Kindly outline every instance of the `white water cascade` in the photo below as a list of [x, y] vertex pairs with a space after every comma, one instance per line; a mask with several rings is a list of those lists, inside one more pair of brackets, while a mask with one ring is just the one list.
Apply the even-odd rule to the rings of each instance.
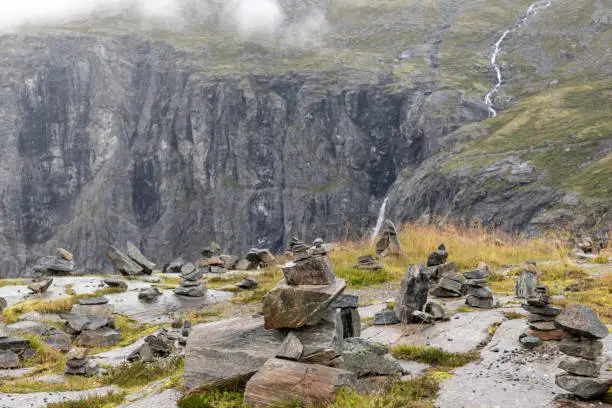
[[388, 200], [388, 196], [384, 198], [383, 202], [379, 211], [379, 214], [372, 234], [371, 241], [374, 242], [376, 238], [379, 233], [385, 218], [386, 208]]
[[547, 0], [544, 2], [541, 0], [530, 5], [527, 9], [524, 16], [518, 20], [514, 27], [512, 29], [504, 31], [495, 44], [490, 58], [490, 62], [496, 72], [497, 82], [489, 91], [485, 96], [484, 101], [487, 104], [489, 113], [489, 117], [493, 117], [497, 116], [497, 112], [493, 107], [492, 97], [498, 92], [502, 84], [503, 80], [501, 68], [497, 63], [497, 58], [500, 51], [502, 43], [506, 39], [507, 35], [517, 30], [532, 16], [536, 14], [540, 10], [545, 9], [551, 6], [551, 0]]

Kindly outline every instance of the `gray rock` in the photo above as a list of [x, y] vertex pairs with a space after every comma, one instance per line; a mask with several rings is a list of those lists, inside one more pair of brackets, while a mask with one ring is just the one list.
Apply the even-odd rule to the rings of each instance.
[[559, 328], [575, 335], [591, 338], [601, 339], [608, 336], [609, 332], [605, 324], [599, 319], [597, 315], [592, 309], [585, 305], [579, 304], [575, 304], [569, 306], [559, 314], [555, 320], [555, 325]]
[[33, 293], [43, 293], [47, 291], [47, 290], [51, 285], [53, 281], [53, 278], [41, 278], [43, 279], [38, 279], [32, 280], [28, 287]]
[[106, 304], [110, 301], [106, 298], [102, 296], [100, 297], [93, 297], [79, 298], [77, 301], [79, 305], [101, 305]]
[[263, 311], [266, 329], [279, 328], [298, 328], [304, 326], [311, 326], [317, 324], [321, 318], [326, 312], [331, 304], [344, 290], [346, 286], [346, 282], [342, 279], [336, 279], [333, 284], [325, 286], [317, 285], [290, 286], [283, 279], [263, 298]]
[[301, 358], [304, 348], [299, 338], [292, 332], [290, 332], [285, 339], [282, 344], [276, 356], [278, 358], [282, 358], [297, 361]]
[[384, 268], [382, 264], [375, 260], [372, 255], [366, 255], [358, 257], [357, 263], [351, 266], [356, 269], [369, 270], [380, 270]]
[[551, 331], [556, 329], [555, 325], [553, 321], [541, 321], [539, 322], [529, 322], [529, 327], [535, 330], [544, 331]]
[[431, 315], [427, 313], [419, 311], [413, 311], [412, 314], [412, 321], [420, 323], [431, 324], [435, 323], [435, 318]]
[[291, 331], [300, 341], [303, 346], [303, 349], [300, 361], [315, 364], [321, 364], [326, 365], [332, 360], [339, 356], [342, 350], [343, 342], [343, 326], [340, 314], [338, 310], [329, 309], [321, 318], [317, 324], [312, 326], [302, 327]]
[[147, 274], [151, 274], [156, 267], [156, 264], [147, 259], [141, 252], [139, 248], [135, 246], [131, 241], [127, 241], [127, 256], [133, 261], [137, 264], [142, 267], [143, 272]]
[[209, 271], [211, 273], [215, 273], [219, 274], [228, 272], [226, 270], [226, 269], [221, 266], [216, 266], [212, 265], [214, 266], [210, 266]]
[[563, 353], [571, 356], [594, 360], [601, 356], [603, 352], [603, 345], [602, 341], [583, 338], [584, 339], [566, 339], [562, 340], [559, 346], [559, 350]]
[[465, 282], [466, 287], [467, 286], [482, 287], [487, 287], [488, 285], [488, 281], [485, 279], [467, 279]]
[[68, 351], [72, 342], [72, 338], [67, 334], [55, 327], [38, 322], [30, 321], [21, 321], [7, 326], [6, 329], [7, 333], [13, 335], [24, 335], [29, 334], [38, 336], [47, 344], [59, 351]]
[[555, 383], [561, 388], [574, 394], [583, 399], [589, 400], [599, 397], [607, 392], [612, 385], [612, 375], [608, 374], [604, 374], [602, 377], [596, 378], [577, 376], [565, 373], [563, 374], [557, 374], [555, 378]]
[[14, 351], [10, 350], [0, 350], [0, 369], [14, 369], [19, 367], [19, 357]]
[[570, 357], [564, 357], [560, 362], [558, 368], [559, 368], [571, 374], [580, 376], [593, 377], [598, 377], [602, 366], [603, 362], [602, 360], [589, 360], [580, 358]]
[[127, 281], [126, 283], [123, 279], [116, 278], [107, 278], [103, 280], [104, 283], [110, 287], [114, 288], [118, 288], [124, 290], [124, 291], [128, 289]]
[[107, 347], [114, 346], [118, 343], [121, 338], [121, 334], [115, 330], [110, 328], [101, 328], [96, 330], [89, 330], [83, 331], [79, 334], [75, 340], [75, 344], [84, 346], [93, 347]]
[[165, 264], [162, 270], [163, 273], [181, 273], [181, 269], [185, 263], [185, 262], [182, 257], [180, 257], [175, 259], [171, 262], [167, 264]]
[[252, 248], [245, 257], [248, 261], [255, 265], [261, 266], [262, 265], [268, 265], [274, 263], [275, 259], [270, 250], [266, 249], [262, 249]]
[[382, 229], [382, 234], [376, 243], [375, 248], [376, 253], [379, 257], [383, 258], [392, 255], [399, 255], [400, 251], [400, 244], [397, 233], [395, 225], [390, 220], [386, 219], [383, 224]]
[[202, 297], [206, 295], [206, 288], [201, 283], [196, 286], [191, 286], [187, 287], [178, 285], [174, 290], [175, 295], [190, 297]]
[[73, 254], [71, 253], [67, 250], [63, 248], [56, 248], [56, 255], [68, 261], [72, 261], [73, 259]]
[[382, 375], [387, 376], [401, 373], [402, 369], [398, 361], [389, 354], [389, 350], [387, 346], [377, 343], [373, 343], [360, 338], [347, 338], [345, 341], [342, 353], [343, 363], [343, 368], [356, 374], [360, 377], [372, 375]]
[[125, 254], [120, 251], [115, 247], [111, 246], [107, 253], [107, 256], [112, 263], [116, 270], [123, 274], [128, 276], [135, 275], [139, 274], [143, 272], [143, 268], [132, 260]]
[[203, 276], [203, 272], [199, 269], [195, 267], [196, 266], [191, 263], [185, 263], [181, 268], [181, 277], [186, 280], [191, 281], [196, 281], [200, 280]]
[[489, 274], [488, 270], [485, 270], [478, 269], [474, 270], [465, 272], [462, 273], [465, 278], [468, 279], [477, 279], [475, 280], [481, 279], [485, 279]]
[[155, 287], [151, 287], [146, 289], [142, 289], [138, 294], [138, 299], [139, 299], [146, 302], [150, 302], [154, 300], [159, 296], [161, 295], [161, 291], [157, 288]]
[[361, 320], [360, 315], [357, 309], [353, 308], [343, 308], [345, 309], [340, 309], [343, 328], [343, 334], [345, 338], [350, 337], [359, 337], [361, 332]]
[[470, 306], [478, 308], [489, 309], [494, 308], [494, 300], [492, 297], [486, 298], [477, 297], [472, 295], [468, 295], [466, 298], [466, 304], [470, 305]]
[[244, 271], [252, 269], [254, 269], [254, 267], [252, 263], [247, 260], [240, 260], [235, 264], [234, 269], [240, 271]]
[[427, 263], [427, 267], [435, 266], [445, 264], [448, 257], [448, 253], [446, 251], [444, 244], [441, 244], [436, 251], [432, 253], [428, 256]]
[[558, 307], [547, 305], [549, 306], [539, 307], [533, 306], [526, 304], [522, 304], [521, 307], [525, 310], [531, 313], [546, 316], [555, 316], [559, 315], [562, 311], [562, 309]]
[[174, 347], [171, 341], [161, 334], [156, 335], [151, 335], [146, 337], [143, 344], [138, 351], [139, 358], [146, 362], [151, 362], [157, 359], [169, 357], [174, 352]]
[[429, 276], [430, 280], [436, 280], [440, 279], [444, 275], [453, 273], [454, 274], [458, 273], [458, 268], [455, 262], [444, 263], [439, 265], [431, 266], [426, 268], [426, 271]]
[[446, 315], [444, 308], [440, 305], [434, 302], [429, 301], [425, 306], [424, 311], [430, 315], [433, 316], [434, 319], [439, 320], [445, 319]]
[[392, 325], [400, 323], [394, 311], [392, 310], [385, 310], [383, 311], [375, 314], [375, 316], [373, 324], [376, 325]]
[[23, 338], [17, 337], [4, 337], [0, 339], [0, 351], [9, 350], [13, 351], [18, 354], [23, 352], [30, 346], [29, 340]]
[[342, 294], [334, 300], [331, 304], [330, 308], [359, 308], [359, 297], [356, 295], [352, 295]]
[[223, 267], [228, 270], [233, 270], [238, 262], [239, 262], [239, 258], [237, 256], [229, 255], [220, 255], [219, 258], [221, 259]]
[[183, 279], [179, 284], [180, 286], [185, 288], [194, 287], [201, 285], [202, 284], [198, 281], [192, 281]]
[[552, 322], [555, 320], [555, 316], [546, 316], [538, 314], [530, 313], [527, 317], [528, 322], [532, 323], [533, 322]]
[[290, 285], [328, 285], [334, 283], [335, 276], [332, 262], [328, 256], [324, 255], [322, 256], [313, 256], [303, 259], [287, 263], [282, 269], [285, 278], [285, 282]]
[[427, 299], [429, 280], [427, 275], [424, 271], [423, 265], [409, 265], [402, 279], [400, 291], [395, 303], [394, 310], [396, 317], [403, 323], [410, 323], [412, 319], [412, 312], [417, 311], [422, 311]]
[[185, 353], [184, 384], [187, 389], [218, 386], [234, 383], [238, 380], [243, 380], [249, 378], [263, 366], [265, 362], [276, 355], [286, 335], [281, 331], [264, 329], [264, 323], [262, 318], [255, 319], [249, 318], [236, 318], [195, 326], [191, 335], [189, 336]]
[[535, 296], [535, 289], [538, 284], [538, 277], [536, 272], [524, 269], [520, 273], [515, 284], [515, 296], [519, 298], [523, 298], [527, 299]]
[[258, 287], [259, 283], [256, 279], [250, 278], [244, 278], [242, 281], [236, 284], [237, 287], [243, 289], [254, 289]]
[[202, 257], [207, 258], [216, 257], [221, 255], [223, 251], [219, 244], [213, 241], [208, 246], [204, 248], [201, 252]]
[[47, 256], [40, 259], [36, 263], [33, 268], [35, 272], [48, 275], [68, 275], [75, 271], [75, 266], [73, 261], [69, 261], [61, 257], [55, 256]]
[[110, 318], [112, 318], [114, 313], [114, 306], [110, 304], [90, 305], [83, 305], [76, 303], [78, 304], [73, 305], [70, 313], [78, 315], [93, 316], [100, 316]]
[[63, 313], [59, 316], [65, 320], [65, 327], [72, 333], [79, 333], [86, 330], [94, 330], [105, 327], [110, 325], [114, 325], [114, 321], [112, 318], [101, 316], [79, 315], [71, 313]]
[[460, 294], [455, 291], [450, 291], [443, 288], [439, 286], [436, 286], [430, 290], [430, 295], [442, 298], [457, 297], [461, 297], [461, 294]]
[[438, 286], [445, 291], [460, 296], [464, 294], [464, 287], [463, 283], [459, 280], [453, 279], [456, 274], [449, 274], [442, 277], [439, 282]]
[[540, 345], [542, 342], [538, 337], [528, 336], [524, 336], [519, 339], [520, 343], [525, 347], [529, 349], [532, 349]]
[[477, 286], [466, 285], [467, 291], [467, 295], [475, 297], [484, 299], [488, 299], [493, 298], [493, 292], [490, 288]]

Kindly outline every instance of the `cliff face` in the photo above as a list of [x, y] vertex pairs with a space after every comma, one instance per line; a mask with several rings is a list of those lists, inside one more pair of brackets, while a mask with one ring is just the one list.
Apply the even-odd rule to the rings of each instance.
[[321, 87], [325, 74], [246, 75], [210, 78], [184, 61], [183, 54], [168, 46], [125, 38], [110, 40], [61, 36], [45, 38], [4, 38], [0, 96], [0, 143], [1, 171], [0, 275], [23, 275], [25, 265], [59, 245], [72, 249], [82, 268], [92, 271], [107, 269], [105, 252], [110, 244], [122, 244], [128, 239], [140, 244], [144, 252], [160, 263], [180, 254], [192, 259], [212, 239], [234, 253], [243, 252], [255, 245], [280, 250], [291, 234], [297, 233], [309, 239], [319, 236], [329, 239], [347, 234], [354, 238], [371, 226], [381, 200], [402, 169], [417, 165], [438, 151], [438, 138], [469, 122], [486, 118], [486, 107], [463, 100], [460, 92], [442, 92], [416, 87], [393, 92], [378, 84], [337, 83]]

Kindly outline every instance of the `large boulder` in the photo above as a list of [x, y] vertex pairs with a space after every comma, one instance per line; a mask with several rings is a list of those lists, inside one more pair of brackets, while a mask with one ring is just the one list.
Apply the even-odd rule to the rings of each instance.
[[555, 325], [559, 328], [572, 334], [589, 338], [601, 339], [605, 337], [609, 334], [608, 330], [605, 324], [599, 319], [597, 315], [592, 309], [585, 305], [579, 304], [575, 304], [569, 306], [559, 314], [555, 320]]
[[71, 336], [57, 328], [56, 327], [47, 325], [39, 322], [29, 321], [20, 321], [6, 326], [6, 332], [12, 335], [34, 335], [38, 336], [47, 344], [53, 348], [60, 351], [68, 351], [72, 342]]
[[396, 256], [400, 254], [400, 244], [397, 233], [395, 225], [388, 219], [384, 221], [382, 229], [382, 234], [381, 238], [377, 241], [375, 247], [376, 253], [379, 257], [383, 258], [392, 255]]
[[537, 272], [533, 271], [534, 270], [523, 269], [520, 273], [515, 284], [515, 296], [518, 298], [528, 298], [535, 297], [536, 293], [536, 289], [539, 281]]
[[570, 357], [564, 357], [560, 362], [557, 367], [571, 374], [577, 375], [579, 376], [596, 377], [599, 375], [603, 362], [603, 360], [589, 360], [580, 358]]
[[601, 356], [603, 352], [603, 344], [600, 340], [578, 339], [568, 339], [562, 341], [559, 346], [559, 350], [563, 353], [570, 356], [594, 360]]
[[127, 243], [127, 254], [129, 258], [142, 267], [144, 273], [151, 274], [156, 267], [155, 263], [152, 262], [145, 257], [141, 252], [139, 248], [129, 241]]
[[340, 311], [329, 309], [323, 316], [319, 322], [315, 325], [292, 330], [292, 332], [299, 340], [302, 345], [302, 353], [298, 360], [299, 361], [317, 364], [327, 364], [332, 360], [339, 356], [342, 351], [343, 343], [343, 326]]
[[188, 338], [185, 354], [184, 381], [186, 389], [193, 389], [203, 387], [221, 386], [245, 381], [261, 368], [267, 360], [275, 356], [279, 350], [286, 334], [281, 331], [264, 329], [264, 322], [262, 318], [236, 318], [194, 326]]
[[427, 273], [424, 270], [424, 266], [411, 264], [408, 267], [401, 281], [401, 288], [395, 302], [394, 311], [398, 320], [403, 323], [410, 323], [412, 320], [412, 313], [415, 311], [422, 311], [427, 299], [429, 281]]
[[89, 330], [81, 332], [77, 337], [75, 341], [76, 344], [79, 345], [91, 347], [107, 347], [114, 346], [118, 343], [121, 338], [121, 334], [117, 331], [110, 328], [106, 327], [95, 330]]
[[253, 408], [280, 406], [289, 403], [298, 403], [302, 406], [323, 406], [333, 402], [339, 389], [353, 384], [356, 376], [352, 372], [319, 365], [305, 364], [293, 361], [273, 358], [267, 361], [261, 369], [251, 378], [247, 384], [244, 395], [244, 403]]
[[75, 269], [75, 265], [73, 261], [70, 261], [58, 256], [47, 256], [40, 259], [36, 263], [33, 268], [35, 272], [48, 275], [70, 275]]
[[290, 285], [328, 285], [333, 283], [335, 279], [334, 269], [330, 258], [326, 255], [320, 256], [313, 256], [287, 263], [282, 269], [285, 278], [285, 282]]
[[326, 312], [332, 302], [342, 293], [346, 286], [346, 282], [342, 279], [336, 279], [333, 284], [325, 286], [317, 285], [310, 285], [292, 286], [287, 284], [285, 280], [281, 280], [263, 299], [263, 311], [266, 329], [279, 328], [298, 328], [304, 326], [316, 325]]
[[398, 361], [392, 357], [387, 346], [377, 343], [372, 343], [360, 338], [349, 338], [345, 340], [342, 355], [343, 362], [340, 367], [357, 374], [360, 377], [374, 375], [382, 375], [386, 376], [400, 373], [402, 369]]
[[112, 263], [116, 270], [123, 274], [128, 276], [135, 275], [142, 273], [144, 269], [125, 254], [116, 248], [111, 246], [107, 253], [107, 256]]

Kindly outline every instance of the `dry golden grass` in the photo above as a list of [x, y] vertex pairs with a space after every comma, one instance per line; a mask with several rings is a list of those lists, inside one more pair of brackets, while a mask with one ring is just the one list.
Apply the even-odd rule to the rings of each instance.
[[508, 264], [520, 264], [527, 260], [539, 260], [555, 261], [566, 260], [568, 251], [562, 240], [555, 237], [541, 238], [527, 238], [519, 236], [513, 236], [497, 231], [478, 226], [472, 227], [460, 227], [450, 224], [440, 227], [418, 223], [399, 225], [398, 234], [401, 245], [400, 256], [381, 260], [385, 268], [381, 271], [364, 271], [351, 268], [357, 261], [357, 256], [375, 253], [374, 245], [369, 238], [356, 242], [334, 242], [335, 249], [331, 254], [337, 276], [348, 280], [349, 286], [360, 287], [401, 279], [407, 265], [426, 262], [427, 256], [443, 242], [450, 255], [448, 260], [456, 263], [460, 269], [475, 268], [482, 260], [494, 268]]
[[48, 301], [37, 299], [28, 300], [21, 302], [2, 311], [4, 322], [8, 324], [16, 322], [21, 314], [33, 311], [43, 314], [69, 312], [74, 304], [76, 303], [76, 297], [71, 297], [67, 298], [64, 298]]

